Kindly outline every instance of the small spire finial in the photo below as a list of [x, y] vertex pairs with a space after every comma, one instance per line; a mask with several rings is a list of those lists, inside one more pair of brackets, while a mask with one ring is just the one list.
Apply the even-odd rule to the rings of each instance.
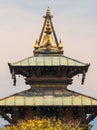
[[46, 12], [46, 15], [50, 15], [51, 13], [49, 5]]
[[58, 48], [61, 49], [63, 48], [62, 42], [60, 38], [60, 41], [58, 45]]
[[39, 45], [38, 44], [37, 38], [34, 46], [35, 49], [38, 49]]

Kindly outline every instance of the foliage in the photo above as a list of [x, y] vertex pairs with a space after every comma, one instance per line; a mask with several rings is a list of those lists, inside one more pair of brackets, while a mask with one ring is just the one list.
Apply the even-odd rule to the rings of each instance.
[[[59, 119], [53, 118], [52, 119], [50, 118], [37, 119], [36, 117], [36, 119], [24, 121], [21, 121], [15, 126], [16, 125], [8, 126], [4, 129], [7, 130], [84, 130], [81, 128], [74, 128], [74, 126], [70, 124], [66, 124], [64, 123]], [[92, 129], [90, 128], [90, 126], [88, 130]]]

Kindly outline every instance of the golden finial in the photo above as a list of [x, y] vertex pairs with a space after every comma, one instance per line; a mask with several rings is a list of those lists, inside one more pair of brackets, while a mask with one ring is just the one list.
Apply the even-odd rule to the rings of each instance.
[[50, 26], [50, 22], [51, 21], [47, 20], [46, 29], [45, 33], [47, 34], [51, 34], [52, 33], [51, 24]]
[[50, 15], [51, 14], [49, 6], [48, 7], [46, 13], [46, 15]]
[[43, 16], [43, 18], [50, 18], [48, 17], [53, 18], [52, 14], [51, 16], [51, 13], [49, 5], [46, 11], [46, 16]]
[[38, 41], [36, 40], [34, 47], [36, 49], [38, 49], [39, 45], [38, 46]]
[[62, 49], [63, 47], [61, 40], [60, 38], [60, 41], [58, 45], [58, 49]]

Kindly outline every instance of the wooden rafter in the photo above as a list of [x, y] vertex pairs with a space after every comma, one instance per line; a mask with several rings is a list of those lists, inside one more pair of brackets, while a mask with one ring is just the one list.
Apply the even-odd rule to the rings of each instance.
[[90, 113], [89, 117], [88, 117], [86, 122], [87, 122], [88, 125], [97, 115], [97, 112], [95, 112], [91, 114]]
[[10, 123], [12, 123], [12, 119], [8, 118], [10, 117], [6, 115], [6, 113], [1, 110], [0, 111], [0, 115], [6, 120]]

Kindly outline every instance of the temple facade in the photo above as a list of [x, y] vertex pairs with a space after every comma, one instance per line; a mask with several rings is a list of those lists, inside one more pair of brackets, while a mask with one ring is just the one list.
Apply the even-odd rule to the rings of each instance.
[[[56, 33], [53, 24], [52, 20], [53, 16], [51, 14], [49, 7], [48, 8], [44, 17], [44, 22], [40, 36], [38, 40], [36, 40], [34, 47], [33, 56], [31, 56], [17, 62], [8, 64], [12, 75], [13, 81], [13, 85], [16, 85], [16, 76], [21, 74], [24, 78], [26, 84], [31, 86], [30, 89], [23, 91], [2, 99], [0, 99], [0, 115], [6, 120], [10, 123], [13, 124], [18, 122], [18, 120], [30, 119], [34, 119], [36, 117], [41, 118], [46, 116], [47, 117], [51, 117], [55, 116], [56, 118], [60, 118], [62, 121], [66, 123], [77, 124], [82, 127], [83, 127], [83, 129], [87, 130], [88, 125], [97, 115], [97, 100], [91, 97], [78, 93], [74, 91], [68, 90], [67, 86], [72, 85], [73, 77], [79, 74], [83, 75], [82, 76], [81, 84], [84, 84], [85, 76], [87, 72], [90, 65], [79, 61], [68, 57], [63, 55], [64, 51], [62, 43], [62, 41], [57, 39]], [[8, 115], [9, 113], [11, 116], [10, 118]]]

